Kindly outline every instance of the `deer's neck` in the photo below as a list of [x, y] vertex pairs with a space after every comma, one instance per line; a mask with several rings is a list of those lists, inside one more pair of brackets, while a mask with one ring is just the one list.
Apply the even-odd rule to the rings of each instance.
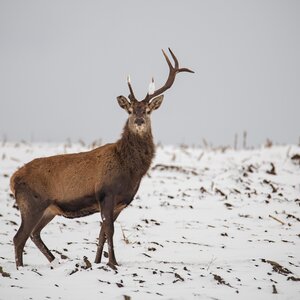
[[150, 166], [155, 153], [155, 149], [151, 128], [149, 126], [149, 130], [142, 135], [133, 132], [129, 129], [128, 122], [126, 122], [121, 138], [116, 144], [118, 153], [121, 161], [126, 167], [134, 173], [139, 174], [139, 176], [143, 176], [148, 170]]

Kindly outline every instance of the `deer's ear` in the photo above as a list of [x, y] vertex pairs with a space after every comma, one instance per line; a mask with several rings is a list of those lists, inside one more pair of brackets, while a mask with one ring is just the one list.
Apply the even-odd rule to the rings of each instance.
[[149, 107], [151, 113], [154, 110], [158, 109], [160, 106], [163, 100], [164, 96], [165, 95], [161, 95], [155, 98], [150, 102], [148, 107]]
[[127, 111], [129, 113], [131, 113], [131, 106], [130, 102], [125, 98], [127, 97], [122, 96], [118, 96], [117, 98], [118, 104], [119, 102], [120, 107]]

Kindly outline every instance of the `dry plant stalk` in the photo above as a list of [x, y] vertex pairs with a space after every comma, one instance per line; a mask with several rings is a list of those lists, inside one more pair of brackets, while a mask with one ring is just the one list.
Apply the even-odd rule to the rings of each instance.
[[269, 215], [269, 217], [282, 224], [283, 225], [285, 225], [285, 223], [277, 218], [271, 215]]

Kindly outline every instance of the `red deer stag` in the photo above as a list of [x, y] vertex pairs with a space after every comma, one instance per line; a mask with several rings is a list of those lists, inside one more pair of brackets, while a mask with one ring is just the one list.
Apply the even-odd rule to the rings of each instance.
[[115, 257], [113, 244], [114, 222], [122, 210], [131, 203], [138, 189], [142, 178], [148, 170], [155, 153], [155, 148], [151, 131], [150, 113], [159, 108], [163, 100], [163, 93], [173, 85], [176, 75], [181, 72], [194, 72], [186, 68], [179, 68], [179, 63], [173, 52], [169, 49], [175, 64], [174, 67], [165, 52], [163, 54], [169, 66], [169, 75], [163, 87], [153, 91], [153, 79], [146, 97], [139, 102], [134, 95], [129, 76], [127, 80], [130, 93], [127, 100], [124, 96], [117, 97], [118, 103], [129, 115], [121, 137], [117, 142], [105, 145], [87, 152], [52, 156], [53, 157], [38, 158], [26, 164], [14, 173], [11, 179], [10, 185], [21, 213], [21, 225], [13, 239], [15, 250], [15, 260], [17, 268], [23, 265], [23, 249], [29, 236], [34, 243], [50, 262], [55, 258], [40, 237], [41, 230], [57, 215], [72, 218], [81, 217], [100, 212], [103, 221], [100, 230], [95, 263], [100, 263], [104, 244], [107, 239], [108, 246], [108, 264], [111, 268], [116, 269], [117, 262]]

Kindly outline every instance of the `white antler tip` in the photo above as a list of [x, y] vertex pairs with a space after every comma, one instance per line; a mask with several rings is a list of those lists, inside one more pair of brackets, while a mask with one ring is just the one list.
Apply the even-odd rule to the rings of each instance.
[[130, 75], [128, 75], [127, 78], [127, 82], [130, 83], [131, 83]]
[[149, 94], [149, 95], [153, 94], [155, 90], [155, 86], [154, 79], [152, 76], [152, 79], [149, 85], [149, 90], [148, 88]]

